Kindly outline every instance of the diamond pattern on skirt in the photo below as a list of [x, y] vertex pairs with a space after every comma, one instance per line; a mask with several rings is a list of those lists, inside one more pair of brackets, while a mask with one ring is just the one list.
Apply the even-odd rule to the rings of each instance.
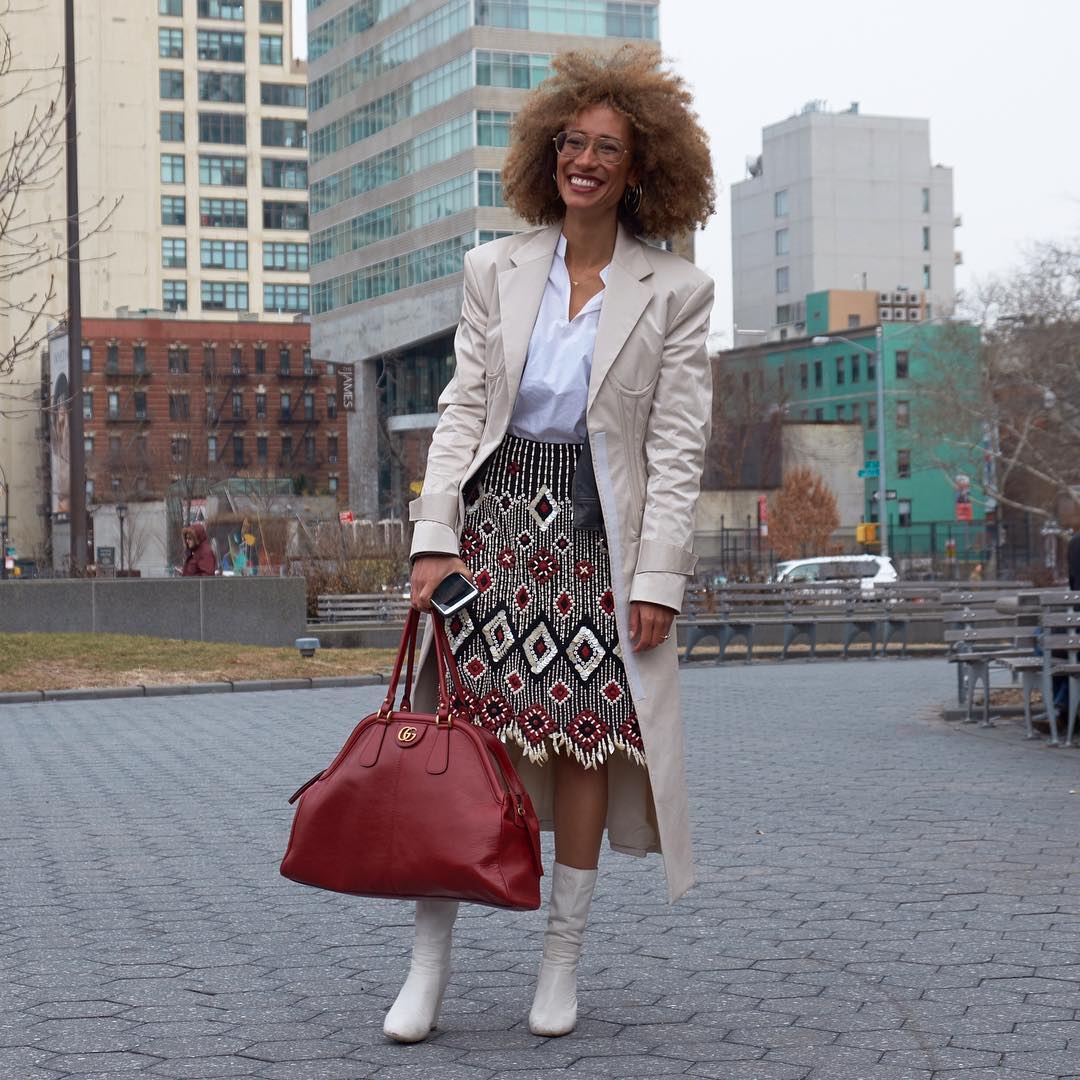
[[595, 634], [588, 626], [581, 625], [567, 647], [567, 654], [575, 671], [583, 681], [587, 681], [600, 665], [607, 652]]
[[499, 663], [512, 648], [516, 640], [505, 610], [498, 610], [495, 615], [484, 624], [482, 631], [493, 663]]
[[456, 653], [463, 643], [473, 634], [475, 627], [467, 608], [463, 608], [452, 614], [445, 622], [445, 627], [447, 638], [452, 651]]
[[546, 485], [542, 485], [532, 500], [529, 504], [529, 510], [532, 517], [542, 532], [546, 532], [552, 522], [559, 514], [561, 508], [552, 496], [552, 492]]
[[530, 669], [534, 675], [538, 675], [556, 659], [558, 654], [557, 644], [545, 623], [541, 620], [527, 635], [523, 643], [523, 652]]

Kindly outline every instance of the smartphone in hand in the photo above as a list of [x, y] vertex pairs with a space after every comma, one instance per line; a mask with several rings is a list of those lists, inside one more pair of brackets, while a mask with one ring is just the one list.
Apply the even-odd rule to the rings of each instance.
[[452, 572], [439, 583], [431, 597], [431, 603], [433, 608], [445, 617], [452, 614], [472, 601], [478, 594], [478, 589], [461, 572]]

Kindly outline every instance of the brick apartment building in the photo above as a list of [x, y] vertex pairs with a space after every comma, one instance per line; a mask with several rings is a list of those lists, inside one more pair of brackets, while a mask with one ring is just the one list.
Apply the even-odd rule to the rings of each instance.
[[309, 323], [230, 322], [141, 315], [136, 317], [83, 319], [82, 359], [84, 387], [83, 405], [88, 503], [161, 497], [172, 482], [196, 476], [211, 481], [232, 477], [288, 477], [298, 493], [335, 495], [340, 506], [348, 506], [347, 429], [339, 369], [311, 358]]

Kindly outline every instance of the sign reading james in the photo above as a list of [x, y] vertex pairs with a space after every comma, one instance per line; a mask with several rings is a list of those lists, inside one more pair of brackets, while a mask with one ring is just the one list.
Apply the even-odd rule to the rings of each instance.
[[355, 366], [351, 364], [338, 364], [337, 371], [342, 407], [345, 411], [355, 412]]

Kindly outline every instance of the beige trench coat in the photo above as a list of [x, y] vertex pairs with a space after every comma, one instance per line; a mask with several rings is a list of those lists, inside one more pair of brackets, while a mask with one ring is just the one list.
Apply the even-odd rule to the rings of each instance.
[[[628, 642], [629, 601], [649, 601], [681, 610], [685, 583], [696, 567], [692, 547], [695, 508], [711, 417], [711, 377], [705, 344], [713, 298], [713, 280], [682, 257], [648, 246], [620, 226], [599, 320], [588, 397], [587, 424], [612, 565], [618, 636]], [[560, 229], [557, 225], [497, 240], [470, 251], [465, 258], [463, 310], [456, 337], [456, 372], [439, 400], [440, 419], [430, 448], [422, 494], [409, 507], [414, 525], [412, 552], [458, 553], [458, 536], [464, 516], [462, 489], [502, 441], [509, 422]], [[624, 650], [625, 668], [646, 751], [648, 772], [617, 755], [609, 761], [608, 837], [611, 848], [634, 855], [662, 851], [670, 900], [677, 900], [694, 882], [679, 692], [675, 634], [660, 647], [641, 653]], [[515, 761], [545, 828], [552, 822], [551, 770], [532, 765], [518, 753]], [[413, 707], [433, 707], [435, 682], [428, 629], [421, 656]]]

